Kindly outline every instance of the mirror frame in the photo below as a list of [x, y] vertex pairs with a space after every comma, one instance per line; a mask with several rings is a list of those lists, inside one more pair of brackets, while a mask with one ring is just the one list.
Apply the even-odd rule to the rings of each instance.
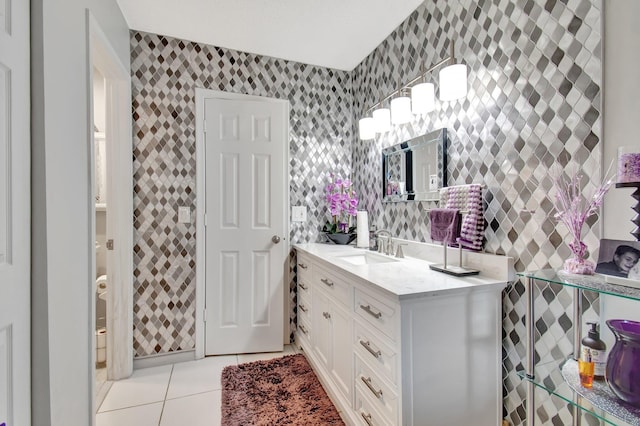
[[[446, 187], [447, 177], [447, 149], [448, 141], [446, 128], [442, 128], [386, 148], [382, 149], [382, 202], [387, 203], [413, 201], [433, 201], [439, 199], [439, 188]], [[438, 184], [436, 190], [427, 192], [417, 193], [413, 190], [413, 184], [400, 194], [387, 195], [387, 191], [388, 179], [387, 181], [389, 163], [388, 158], [395, 154], [410, 151], [414, 148], [432, 143], [436, 144], [438, 155], [442, 157], [442, 167], [437, 171], [438, 175]], [[413, 165], [406, 165], [406, 169], [408, 173], [412, 173]]]

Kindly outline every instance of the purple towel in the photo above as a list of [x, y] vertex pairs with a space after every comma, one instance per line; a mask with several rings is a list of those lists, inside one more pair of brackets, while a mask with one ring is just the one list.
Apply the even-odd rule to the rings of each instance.
[[453, 208], [466, 211], [467, 213], [463, 215], [459, 242], [465, 247], [474, 250], [482, 250], [485, 227], [482, 188], [481, 184], [464, 185], [445, 187], [440, 190], [440, 205], [446, 208]]
[[441, 241], [447, 243], [451, 243], [456, 241], [460, 234], [460, 214], [458, 209], [437, 208], [430, 210], [429, 216], [431, 225], [431, 239], [434, 241]]

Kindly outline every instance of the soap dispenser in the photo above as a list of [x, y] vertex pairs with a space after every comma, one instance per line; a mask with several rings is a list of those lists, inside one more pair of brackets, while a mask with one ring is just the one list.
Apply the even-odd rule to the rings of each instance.
[[587, 336], [582, 339], [579, 364], [579, 373], [582, 386], [587, 388], [591, 388], [594, 379], [599, 380], [604, 379], [606, 364], [606, 345], [600, 338], [597, 328], [597, 323], [593, 322], [586, 323], [591, 326]]

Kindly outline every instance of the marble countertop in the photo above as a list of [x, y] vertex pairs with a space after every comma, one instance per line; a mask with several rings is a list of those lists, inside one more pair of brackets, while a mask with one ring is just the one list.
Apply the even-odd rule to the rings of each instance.
[[374, 263], [359, 265], [344, 260], [345, 257], [371, 252], [367, 249], [361, 249], [351, 246], [317, 243], [293, 244], [295, 249], [305, 252], [320, 259], [330, 266], [335, 266], [345, 273], [369, 282], [382, 290], [395, 296], [399, 299], [406, 299], [427, 296], [482, 290], [501, 289], [506, 285], [506, 281], [486, 276], [482, 274], [466, 277], [457, 277], [431, 270], [428, 264], [439, 263], [411, 257], [400, 259], [375, 253], [374, 255], [381, 256], [393, 261], [382, 263]]

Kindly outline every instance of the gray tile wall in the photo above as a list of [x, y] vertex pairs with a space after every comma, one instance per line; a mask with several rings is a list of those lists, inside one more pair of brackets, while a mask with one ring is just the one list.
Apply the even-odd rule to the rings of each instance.
[[[601, 0], [457, 0], [428, 0], [350, 74], [138, 32], [131, 37], [134, 105], [135, 229], [135, 270], [134, 347], [138, 357], [194, 348], [194, 304], [195, 226], [176, 225], [176, 204], [193, 205], [195, 198], [194, 86], [290, 99], [291, 103], [291, 204], [319, 205], [305, 225], [292, 224], [291, 241], [316, 241], [317, 229], [327, 215], [321, 197], [327, 171], [349, 175], [353, 158], [354, 180], [373, 221], [399, 237], [429, 241], [423, 211], [429, 203], [382, 205], [376, 189], [381, 187], [379, 165], [381, 148], [440, 127], [448, 127], [451, 140], [449, 151], [449, 185], [482, 181], [486, 186], [486, 251], [515, 257], [517, 270], [558, 267], [569, 254], [565, 229], [554, 222], [551, 212], [549, 170], [554, 165], [582, 167], [591, 186], [597, 180], [601, 164]], [[366, 108], [393, 89], [399, 79], [405, 82], [417, 74], [421, 63], [432, 64], [447, 55], [450, 36], [455, 35], [457, 57], [469, 66], [469, 95], [462, 101], [440, 103], [434, 113], [398, 127], [373, 141], [357, 141], [355, 126]], [[525, 387], [515, 373], [524, 361], [523, 284], [516, 281], [503, 294], [503, 375], [505, 416], [515, 425], [523, 424]], [[569, 353], [571, 341], [562, 335], [573, 327], [565, 312], [571, 310], [571, 297], [565, 290], [553, 286], [540, 288], [537, 297], [537, 356], [541, 359]], [[564, 402], [538, 394], [536, 424], [568, 424], [571, 416]], [[585, 231], [585, 240], [592, 248], [598, 244], [598, 222], [590, 220]], [[584, 302], [587, 317], [598, 315], [592, 296]], [[295, 301], [295, 283], [291, 282], [291, 298]]]
[[[350, 73], [235, 51], [142, 32], [131, 32], [131, 47], [134, 137], [134, 354], [139, 357], [193, 349], [195, 344], [195, 222], [189, 225], [177, 224], [177, 205], [191, 206], [195, 211], [195, 87], [284, 99], [290, 101], [290, 204], [308, 206], [308, 221], [303, 224], [293, 224], [289, 234], [292, 242], [317, 241], [319, 227], [328, 215], [322, 198], [328, 172], [334, 172], [347, 177], [351, 173], [352, 106]], [[291, 283], [292, 298], [295, 298], [295, 283]], [[291, 318], [296, 317], [292, 307]]]
[[[425, 211], [429, 203], [408, 203], [382, 204], [378, 190], [381, 186], [380, 155], [383, 148], [442, 127], [449, 129], [448, 184], [485, 183], [486, 251], [515, 257], [517, 271], [561, 266], [570, 253], [565, 241], [567, 230], [553, 219], [549, 173], [554, 165], [581, 168], [591, 186], [598, 181], [602, 155], [601, 130], [601, 0], [534, 0], [429, 0], [424, 3], [353, 71], [354, 123], [377, 101], [418, 74], [422, 63], [428, 68], [448, 55], [450, 42], [455, 36], [456, 58], [468, 66], [469, 93], [465, 99], [451, 102], [437, 102], [436, 110], [407, 124], [393, 127], [391, 132], [377, 136], [374, 141], [354, 141], [353, 163], [356, 188], [367, 197], [364, 203], [377, 227], [391, 230], [393, 236], [429, 242]], [[515, 373], [525, 360], [523, 283], [517, 281], [505, 291], [503, 297], [503, 359], [504, 415], [515, 425], [524, 423], [525, 386]], [[542, 360], [571, 353], [571, 341], [564, 334], [571, 329], [571, 295], [556, 286], [539, 289], [536, 302], [537, 356]], [[536, 424], [570, 424], [571, 415], [564, 402], [543, 394], [537, 396]], [[593, 217], [585, 228], [585, 242], [592, 247], [598, 246], [598, 223]], [[597, 316], [597, 306], [590, 298], [584, 302], [585, 316]], [[429, 78], [437, 86], [437, 70]], [[556, 381], [562, 379], [554, 375], [544, 379]]]

